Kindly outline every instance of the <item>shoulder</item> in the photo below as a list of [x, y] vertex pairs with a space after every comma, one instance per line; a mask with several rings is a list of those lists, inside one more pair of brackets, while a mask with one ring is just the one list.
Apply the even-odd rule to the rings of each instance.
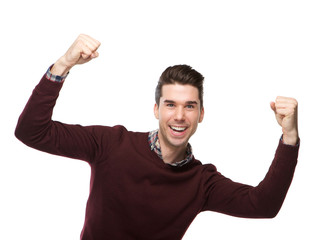
[[203, 179], [207, 179], [214, 175], [221, 175], [217, 170], [216, 166], [212, 164], [202, 164], [202, 162], [201, 161], [194, 158], [192, 164], [191, 162], [191, 167], [195, 169], [196, 169], [197, 173], [200, 174]]
[[199, 168], [202, 172], [217, 171], [216, 167], [214, 166], [216, 165], [210, 164], [212, 163], [206, 164], [202, 164], [202, 162], [194, 157], [193, 160], [192, 165]]
[[219, 181], [224, 180], [230, 180], [227, 178], [218, 171], [215, 165], [210, 163], [208, 164], [203, 164], [198, 160], [195, 159], [193, 163], [197, 169], [197, 172], [200, 176], [202, 184], [206, 187]]
[[88, 126], [87, 128], [92, 132], [97, 135], [102, 136], [100, 137], [108, 139], [112, 138], [115, 141], [119, 141], [123, 140], [127, 138], [140, 138], [144, 137], [148, 139], [148, 132], [137, 132], [129, 131], [125, 126], [121, 125], [109, 126], [96, 125], [92, 126]]
[[105, 153], [111, 154], [110, 153], [114, 154], [118, 153], [123, 155], [130, 152], [137, 151], [142, 152], [145, 147], [149, 149], [148, 144], [148, 132], [136, 132], [130, 131], [122, 125], [108, 126], [96, 125], [93, 126], [89, 126], [87, 127], [93, 136], [95, 142], [98, 147]]

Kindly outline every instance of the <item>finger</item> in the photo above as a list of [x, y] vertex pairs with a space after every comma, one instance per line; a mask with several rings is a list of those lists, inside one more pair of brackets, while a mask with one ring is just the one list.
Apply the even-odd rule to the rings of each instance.
[[95, 39], [90, 36], [85, 34], [81, 34], [80, 36], [81, 38], [87, 40], [85, 41], [89, 41], [97, 45], [101, 44], [100, 43], [99, 41]]
[[297, 105], [293, 103], [276, 103], [275, 108], [278, 110], [287, 110], [293, 112], [291, 111], [296, 111], [297, 109]]
[[93, 38], [87, 35], [82, 34], [81, 36], [80, 34], [80, 39], [87, 47], [91, 49], [92, 52], [93, 50], [93, 52], [97, 50], [101, 44], [100, 42]]
[[290, 103], [296, 105], [297, 105], [297, 100], [293, 98], [287, 97], [278, 96], [276, 99], [276, 103], [280, 104], [281, 102], [281, 104], [284, 103]]
[[296, 112], [295, 108], [277, 108], [276, 111], [276, 113], [281, 115], [288, 116], [297, 115], [297, 110]]
[[286, 103], [276, 103], [275, 105], [276, 109], [282, 109], [291, 108], [294, 106], [292, 104]]
[[97, 44], [93, 42], [87, 41], [86, 41], [82, 44], [84, 44], [93, 52], [97, 50], [99, 48], [100, 44]]
[[83, 54], [82, 53], [82, 58], [85, 60], [91, 59], [90, 60], [98, 57], [99, 55], [99, 53], [97, 52], [93, 52], [91, 55]]
[[96, 52], [93, 52], [91, 56], [91, 58], [96, 58], [100, 55], [99, 54], [96, 50]]
[[96, 52], [92, 52], [92, 54], [90, 56], [91, 59], [96, 58], [99, 56], [99, 52], [95, 51]]
[[287, 106], [293, 107], [297, 107], [298, 103], [296, 99], [287, 97], [277, 97], [276, 99], [276, 103], [277, 107], [289, 107]]
[[86, 45], [82, 44], [81, 43], [80, 49], [80, 53], [82, 58], [84, 59], [88, 59], [92, 54], [93, 53]]
[[275, 102], [270, 102], [270, 106], [273, 111], [276, 112], [276, 109]]

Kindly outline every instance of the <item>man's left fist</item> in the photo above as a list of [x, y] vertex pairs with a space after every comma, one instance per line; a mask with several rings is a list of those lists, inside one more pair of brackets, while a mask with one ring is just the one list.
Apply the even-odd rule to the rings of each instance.
[[297, 113], [298, 103], [296, 99], [292, 98], [278, 96], [275, 101], [270, 103], [271, 109], [275, 112], [275, 116], [277, 120], [277, 121], [282, 128], [283, 136], [283, 142], [286, 144], [292, 145], [296, 145], [299, 139], [298, 130], [298, 126]]

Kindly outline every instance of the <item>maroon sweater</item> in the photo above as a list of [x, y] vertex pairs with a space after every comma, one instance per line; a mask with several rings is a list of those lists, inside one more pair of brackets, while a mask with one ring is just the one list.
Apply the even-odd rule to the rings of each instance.
[[81, 239], [86, 240], [135, 239], [161, 239], [168, 240], [181, 239], [187, 229], [198, 213], [209, 210], [240, 217], [259, 218], [271, 218], [277, 214], [283, 202], [293, 177], [298, 155], [298, 147], [289, 146], [279, 143], [273, 162], [263, 181], [256, 187], [234, 182], [220, 174], [212, 164], [203, 165], [200, 161], [195, 159], [183, 167], [173, 167], [164, 163], [150, 148], [148, 141], [148, 133], [131, 132], [120, 126], [113, 127], [69, 125], [51, 120], [53, 111], [62, 83], [55, 83], [48, 80], [44, 76], [35, 89], [19, 119], [15, 133], [17, 138], [29, 146], [49, 153], [87, 161], [91, 167], [91, 174], [90, 195], [87, 203], [85, 223], [81, 235]]

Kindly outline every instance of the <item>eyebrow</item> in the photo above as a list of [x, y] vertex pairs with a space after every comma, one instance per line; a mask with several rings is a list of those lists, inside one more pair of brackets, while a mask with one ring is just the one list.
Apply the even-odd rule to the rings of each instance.
[[193, 105], [197, 105], [198, 104], [197, 101], [188, 101], [185, 103]]
[[[186, 104], [197, 105], [198, 104], [197, 101], [186, 101]], [[164, 100], [164, 103], [175, 103], [175, 101], [171, 100]]]

